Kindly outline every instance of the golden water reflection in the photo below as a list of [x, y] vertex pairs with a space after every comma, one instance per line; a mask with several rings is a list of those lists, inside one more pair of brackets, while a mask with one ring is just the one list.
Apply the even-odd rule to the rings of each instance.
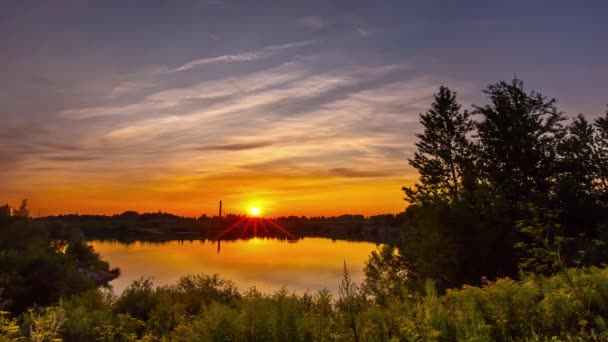
[[257, 238], [249, 240], [222, 241], [219, 254], [217, 242], [207, 241], [173, 241], [160, 243], [146, 242], [139, 242], [128, 244], [106, 241], [96, 241], [90, 242], [94, 247], [112, 267], [119, 267], [122, 275], [111, 283], [116, 293], [120, 293], [134, 280], [144, 277], [153, 277], [155, 285], [162, 285], [173, 283], [183, 275], [204, 273], [209, 274], [218, 273], [222, 278], [232, 280], [241, 291], [253, 286], [262, 292], [271, 293], [279, 289], [284, 285], [291, 291], [303, 293], [309, 290], [314, 291], [326, 288], [337, 294], [345, 260], [354, 282], [360, 283], [363, 279], [363, 266], [370, 253], [377, 248], [377, 244], [366, 242], [353, 242], [320, 238], [306, 238], [293, 243], [278, 240]]

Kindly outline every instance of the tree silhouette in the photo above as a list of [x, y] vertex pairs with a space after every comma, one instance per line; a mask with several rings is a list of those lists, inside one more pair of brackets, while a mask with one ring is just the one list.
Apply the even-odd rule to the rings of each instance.
[[14, 210], [12, 214], [15, 216], [28, 217], [29, 217], [29, 210], [27, 207], [27, 199], [23, 199], [21, 204], [19, 208]]
[[555, 108], [555, 99], [548, 100], [538, 92], [525, 93], [522, 80], [515, 79], [510, 83], [502, 81], [491, 85], [483, 92], [490, 97], [491, 103], [485, 106], [475, 106], [475, 114], [480, 115], [482, 119], [477, 125], [477, 130], [480, 146], [481, 173], [487, 182], [507, 200], [512, 207], [548, 194], [555, 170], [557, 143], [565, 133], [562, 123], [564, 116]]
[[[398, 267], [407, 268], [408, 283], [421, 287], [426, 277], [433, 279], [441, 290], [467, 283], [480, 283], [481, 278], [517, 275], [519, 262], [530, 255], [530, 236], [518, 228], [524, 223], [534, 221], [536, 213], [532, 208], [553, 213], [561, 235], [569, 243], [559, 250], [565, 260], [579, 260], [580, 265], [599, 264], [608, 260], [608, 251], [589, 247], [600, 241], [608, 241], [608, 193], [607, 189], [608, 145], [608, 113], [591, 123], [580, 114], [565, 127], [565, 116], [556, 108], [554, 99], [548, 99], [538, 92], [527, 92], [521, 80], [503, 81], [489, 85], [484, 91], [490, 102], [483, 106], [474, 106], [478, 120], [473, 122], [457, 103], [455, 93], [442, 86], [428, 111], [419, 116], [425, 131], [418, 135], [417, 150], [410, 162], [420, 173], [419, 184], [404, 190], [410, 205], [404, 214], [403, 238], [399, 250], [405, 261]], [[390, 256], [378, 254], [374, 263], [390, 265]], [[575, 257], [585, 250], [585, 258]]]
[[456, 100], [456, 93], [443, 85], [434, 96], [434, 102], [426, 113], [420, 114], [420, 120], [424, 128], [423, 133], [415, 135], [420, 139], [416, 144], [418, 151], [414, 153], [414, 158], [409, 160], [410, 164], [417, 169], [420, 175], [420, 183], [410, 188], [404, 187], [406, 198], [410, 203], [424, 203], [439, 199], [457, 200], [463, 183], [463, 177], [471, 159], [472, 144], [466, 136], [473, 130], [473, 123], [470, 119], [468, 111], [461, 111], [461, 107]]
[[547, 195], [555, 168], [557, 142], [564, 136], [565, 132], [562, 123], [564, 116], [555, 107], [555, 99], [548, 100], [538, 92], [525, 93], [522, 80], [515, 79], [510, 83], [502, 81], [491, 85], [484, 91], [490, 98], [491, 104], [484, 106], [476, 106], [475, 114], [482, 116], [482, 121], [478, 123], [477, 128], [481, 149], [482, 172], [488, 182], [513, 206], [533, 199], [536, 195]]
[[12, 212], [12, 208], [10, 205], [6, 204], [2, 206], [0, 206], [0, 216], [10, 216]]
[[560, 153], [562, 156], [562, 167], [563, 177], [567, 179], [580, 192], [584, 192], [588, 194], [593, 191], [595, 182], [599, 175], [599, 166], [597, 163], [597, 153], [595, 145], [594, 128], [592, 124], [580, 113], [568, 127], [568, 135], [563, 141], [560, 146]]

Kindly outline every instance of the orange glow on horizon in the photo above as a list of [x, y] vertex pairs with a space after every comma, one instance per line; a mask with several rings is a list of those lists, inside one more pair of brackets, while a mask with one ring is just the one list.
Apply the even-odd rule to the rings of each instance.
[[188, 217], [197, 217], [204, 214], [211, 216], [217, 215], [218, 200], [223, 199], [223, 211], [227, 214], [255, 216], [250, 210], [256, 206], [259, 210], [259, 214], [269, 218], [283, 216], [333, 216], [345, 214], [355, 214], [372, 215], [401, 212], [407, 207], [401, 187], [413, 183], [414, 178], [375, 179], [348, 179], [313, 177], [292, 179], [287, 182], [284, 178], [269, 176], [265, 179], [259, 178], [215, 179], [200, 183], [196, 183], [187, 178], [161, 179], [153, 182], [138, 184], [134, 181], [108, 183], [101, 180], [85, 185], [78, 182], [53, 186], [37, 187], [26, 187], [22, 189], [10, 189], [5, 195], [4, 201], [16, 207], [23, 198], [27, 198], [31, 213], [36, 217], [39, 210], [42, 216], [77, 213], [84, 214], [112, 215], [131, 210], [141, 213], [160, 211]]

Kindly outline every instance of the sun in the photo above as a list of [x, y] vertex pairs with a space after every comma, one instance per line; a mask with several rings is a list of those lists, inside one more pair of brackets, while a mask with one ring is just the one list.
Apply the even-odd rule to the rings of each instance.
[[254, 206], [249, 209], [251, 215], [254, 216], [258, 216], [260, 213], [260, 211], [259, 207]]

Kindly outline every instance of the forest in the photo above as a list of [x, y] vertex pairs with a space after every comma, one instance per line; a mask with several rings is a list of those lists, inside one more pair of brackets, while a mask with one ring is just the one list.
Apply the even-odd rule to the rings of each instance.
[[189, 275], [168, 286], [155, 286], [151, 279], [140, 279], [118, 296], [104, 286], [120, 273], [103, 260], [86, 242], [82, 229], [53, 219], [30, 219], [26, 203], [16, 208], [6, 205], [0, 208], [0, 341], [411, 341], [583, 341], [608, 339], [608, 247], [608, 111], [590, 120], [581, 114], [569, 118], [558, 109], [556, 100], [525, 89], [521, 79], [491, 84], [484, 91], [488, 103], [465, 110], [458, 102], [456, 92], [441, 86], [428, 110], [420, 115], [421, 131], [417, 136], [416, 151], [408, 162], [419, 172], [419, 182], [403, 189], [407, 207], [398, 217], [400, 238], [392, 240], [370, 255], [362, 284], [353, 283], [346, 262], [338, 295], [323, 291], [297, 295], [286, 288], [273, 294], [263, 294], [254, 288], [241, 290], [220, 275]]

